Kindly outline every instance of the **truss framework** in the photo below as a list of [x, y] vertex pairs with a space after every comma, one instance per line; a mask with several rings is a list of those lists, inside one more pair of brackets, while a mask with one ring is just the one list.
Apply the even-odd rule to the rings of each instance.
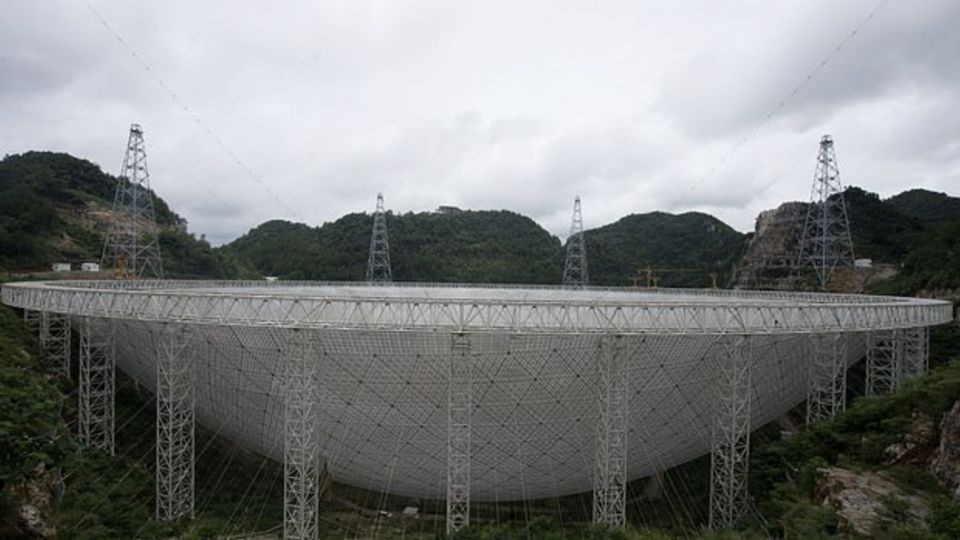
[[799, 262], [798, 266], [813, 266], [822, 289], [827, 285], [836, 266], [854, 266], [853, 246], [846, 207], [836, 159], [833, 140], [828, 134], [821, 138], [814, 181], [811, 193], [811, 201], [801, 236]]
[[39, 341], [41, 352], [41, 362], [46, 371], [57, 376], [69, 377], [70, 373], [71, 353], [70, 343], [71, 329], [71, 323], [70, 318], [60, 313], [43, 311], [39, 313]]
[[868, 336], [868, 345], [866, 367], [866, 384], [865, 395], [870, 396], [878, 396], [888, 394], [897, 390], [900, 385], [903, 372], [903, 349], [902, 330], [870, 332]]
[[718, 338], [713, 350], [718, 359], [716, 408], [712, 431], [711, 454], [711, 486], [709, 516], [709, 527], [714, 528], [732, 528], [744, 514], [748, 503], [748, 492], [747, 488], [749, 453], [749, 437], [751, 429], [751, 360], [747, 353], [747, 338], [743, 336], [727, 336]]
[[113, 220], [104, 241], [101, 265], [104, 269], [113, 269], [122, 277], [163, 277], [162, 263], [154, 208], [153, 193], [150, 188], [150, 177], [147, 165], [143, 129], [137, 124], [131, 124], [121, 172], [117, 182], [113, 207]]
[[567, 241], [567, 248], [563, 280], [563, 285], [574, 287], [583, 287], [589, 284], [585, 239], [584, 235], [580, 197], [576, 195], [570, 231]]
[[378, 192], [371, 236], [369, 257], [366, 278], [368, 282], [382, 283], [392, 281], [392, 273], [390, 259], [388, 238], [383, 198], [382, 194]]
[[318, 360], [314, 340], [309, 331], [296, 331], [287, 346], [286, 355], [284, 410], [284, 539], [315, 540], [319, 533], [319, 496], [320, 478], [319, 435], [317, 422], [319, 409], [317, 381]]
[[472, 404], [470, 338], [464, 334], [452, 334], [451, 339], [451, 348], [449, 366], [447, 430], [447, 500], [446, 531], [449, 536], [469, 525], [470, 519], [471, 443], [471, 410]]
[[902, 335], [903, 339], [902, 351], [903, 359], [902, 364], [904, 378], [913, 378], [927, 374], [929, 362], [929, 329], [926, 327], [918, 327], [904, 330]]
[[808, 368], [806, 423], [810, 424], [818, 421], [832, 419], [846, 409], [846, 382], [847, 354], [846, 339], [839, 332], [812, 336], [810, 342], [810, 357]]
[[79, 339], [79, 351], [78, 388], [79, 402], [78, 421], [81, 442], [88, 448], [96, 448], [113, 456], [115, 449], [115, 360], [114, 327], [113, 321], [101, 321], [94, 330], [94, 322], [90, 318], [82, 318]]
[[620, 528], [625, 526], [626, 485], [627, 481], [627, 442], [628, 424], [627, 419], [629, 398], [627, 373], [625, 368], [624, 347], [620, 336], [604, 336], [599, 341], [597, 349], [599, 422], [597, 428], [597, 444], [593, 496], [593, 523]]
[[[238, 291], [245, 285], [235, 283], [225, 292], [217, 292], [227, 284], [217, 281], [202, 289], [198, 283], [185, 283], [181, 289], [164, 289], [164, 283], [141, 282], [76, 282], [72, 284], [24, 283], [4, 284], [1, 297], [6, 304], [21, 308], [92, 317], [251, 327], [308, 327], [330, 329], [422, 330], [467, 332], [564, 334], [568, 333], [665, 334], [778, 334], [867, 331], [937, 325], [953, 320], [951, 303], [936, 300], [844, 295], [687, 290], [679, 293], [646, 294], [618, 288], [616, 300], [600, 294], [592, 299], [536, 297], [530, 294], [514, 295], [509, 287], [501, 298], [442, 297], [433, 295], [379, 296], [374, 293], [345, 295], [333, 286], [314, 285], [316, 294], [271, 293], [270, 287], [257, 286]], [[530, 288], [520, 290], [559, 293], [563, 290]], [[396, 287], [397, 292], [435, 287]], [[672, 295], [690, 300], [659, 301], [660, 296], [669, 300]], [[183, 282], [164, 282], [167, 287], [177, 286]]]
[[34, 336], [39, 341], [41, 326], [41, 312], [24, 308], [23, 312], [24, 322], [31, 336]]
[[156, 350], [156, 374], [157, 378], [156, 395], [157, 422], [156, 429], [156, 474], [157, 478], [156, 501], [156, 514], [158, 520], [171, 521], [194, 517], [194, 476], [195, 418], [194, 403], [195, 397], [193, 363], [187, 352], [192, 332], [189, 327], [173, 324], [164, 324], [154, 334]]

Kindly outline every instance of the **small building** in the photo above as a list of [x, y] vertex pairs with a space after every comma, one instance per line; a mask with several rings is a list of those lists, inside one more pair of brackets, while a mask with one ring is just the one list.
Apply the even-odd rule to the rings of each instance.
[[71, 272], [71, 263], [52, 263], [52, 270], [55, 272]]
[[100, 267], [99, 263], [93, 262], [85, 262], [81, 264], [81, 271], [86, 272], [100, 272]]
[[268, 282], [274, 282], [278, 281], [278, 277], [276, 276], [266, 276], [265, 279]]
[[436, 213], [445, 215], [462, 213], [461, 209], [455, 206], [450, 206], [442, 205], [437, 208]]
[[872, 259], [866, 258], [863, 258], [854, 260], [854, 268], [872, 268]]

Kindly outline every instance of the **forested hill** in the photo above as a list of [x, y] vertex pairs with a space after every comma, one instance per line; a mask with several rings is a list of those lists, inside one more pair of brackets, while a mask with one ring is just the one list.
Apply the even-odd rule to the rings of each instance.
[[900, 264], [910, 251], [927, 240], [931, 233], [960, 219], [960, 199], [946, 194], [917, 189], [906, 191], [885, 200], [877, 194], [855, 187], [849, 187], [844, 193], [853, 239], [855, 255], [859, 258], [869, 258], [879, 263]]
[[[520, 283], [558, 283], [562, 275], [563, 255], [560, 241], [527, 217], [508, 211], [463, 211], [449, 214], [425, 213], [387, 214], [387, 225], [394, 280], [405, 281]], [[225, 247], [262, 273], [287, 279], [364, 280], [372, 225], [372, 215], [352, 213], [318, 227], [272, 220], [255, 228]]]
[[[90, 162], [63, 153], [29, 152], [0, 159], [0, 273], [46, 270], [52, 262], [98, 261], [102, 246], [102, 234], [110, 220], [112, 200], [117, 179]], [[464, 211], [387, 214], [394, 279], [402, 281], [521, 283], [559, 284], [563, 273], [564, 248], [561, 242], [528, 217], [509, 211]], [[279, 221], [263, 223], [229, 245], [217, 249], [184, 230], [186, 223], [160, 198], [155, 199], [164, 267], [168, 277], [233, 278], [273, 275], [288, 279], [358, 280], [364, 279], [372, 220], [370, 214], [354, 213], [318, 227]], [[663, 286], [709, 286], [714, 272], [721, 286], [735, 261], [744, 253], [746, 237], [710, 215], [694, 212], [677, 215], [653, 212], [626, 216], [613, 223], [586, 232], [590, 279], [594, 285], [626, 285], [648, 266]], [[886, 199], [852, 186], [845, 192], [857, 256], [904, 267], [898, 279], [879, 291], [910, 294], [920, 289], [960, 289], [960, 264], [957, 244], [960, 227], [960, 199], [916, 188]]]
[[845, 193], [854, 245], [855, 255], [898, 266], [900, 271], [896, 277], [873, 288], [874, 292], [901, 294], [915, 294], [922, 291], [943, 290], [960, 291], [960, 202], [960, 198], [920, 189], [908, 190], [888, 199], [852, 186]]
[[[387, 214], [387, 222], [394, 279], [402, 281], [484, 282], [499, 283], [559, 283], [563, 273], [564, 249], [560, 242], [529, 218], [507, 211], [462, 211], [453, 213], [425, 213]], [[628, 216], [615, 223], [585, 232], [591, 283], [599, 285], [627, 285], [629, 277], [641, 266], [677, 267], [702, 270], [685, 276], [699, 285], [708, 285], [708, 271], [728, 269], [743, 246], [743, 236], [713, 217], [697, 213], [678, 215], [655, 212]], [[248, 262], [261, 273], [291, 279], [353, 280], [364, 279], [373, 217], [366, 214], [351, 214], [317, 228], [281, 221], [273, 221], [262, 224], [227, 246], [237, 257]]]
[[[45, 152], [29, 152], [5, 156], [0, 162], [0, 273], [48, 270], [52, 262], [69, 262], [75, 265], [87, 261], [98, 261], [102, 248], [102, 234], [110, 221], [117, 178], [105, 173], [95, 164], [63, 153]], [[162, 198], [155, 197], [155, 210], [160, 232], [160, 242], [165, 272], [170, 277], [236, 278], [243, 274], [235, 262], [213, 248], [205, 241], [185, 232], [186, 222], [170, 208]]]
[[935, 226], [947, 225], [960, 218], [960, 198], [950, 196], [946, 194], [922, 189], [911, 189], [887, 199], [888, 204], [903, 214], [917, 220], [927, 226]]
[[710, 285], [709, 273], [716, 272], [722, 276], [729, 272], [746, 246], [746, 237], [715, 217], [700, 212], [690, 212], [677, 215], [661, 212], [628, 215], [614, 223], [586, 232], [590, 278], [594, 285], [626, 285], [630, 276], [635, 276], [640, 268], [662, 269], [656, 273], [664, 286], [687, 285], [705, 287]]

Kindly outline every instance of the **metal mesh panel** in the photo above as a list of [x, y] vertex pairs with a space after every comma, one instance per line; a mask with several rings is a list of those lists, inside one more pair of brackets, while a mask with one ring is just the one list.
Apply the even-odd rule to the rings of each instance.
[[[514, 336], [472, 335], [471, 340], [471, 496], [473, 500], [511, 500], [592, 491], [596, 451], [597, 401], [596, 336]], [[399, 495], [430, 496], [446, 489], [446, 478], [435, 474], [446, 467], [449, 335], [423, 333], [326, 331], [317, 338], [319, 405], [317, 416], [320, 454], [339, 481], [375, 490], [383, 489], [383, 470], [392, 470], [391, 490]], [[713, 402], [710, 396], [717, 373], [708, 353], [715, 338], [702, 336], [633, 336], [624, 365], [629, 400], [627, 476], [632, 480], [706, 454], [710, 449]], [[291, 331], [199, 326], [193, 342], [197, 421], [259, 453], [282, 460], [284, 371], [287, 360], [277, 343], [288, 339]], [[753, 382], [755, 426], [772, 420], [806, 397], [803, 336], [755, 337]], [[117, 326], [118, 366], [152, 390], [155, 386], [155, 356], [139, 344], [157, 324], [128, 322]]]

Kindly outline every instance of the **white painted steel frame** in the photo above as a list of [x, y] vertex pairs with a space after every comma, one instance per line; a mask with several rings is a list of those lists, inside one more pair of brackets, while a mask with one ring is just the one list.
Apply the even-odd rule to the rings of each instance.
[[84, 446], [101, 450], [113, 456], [115, 449], [115, 356], [113, 321], [93, 321], [89, 318], [82, 318], [80, 323], [79, 348], [78, 390], [79, 402], [78, 419], [80, 439]]
[[854, 263], [853, 245], [844, 195], [844, 189], [839, 174], [833, 140], [828, 134], [821, 138], [810, 203], [802, 231], [799, 248], [800, 253], [798, 267], [813, 266], [821, 287], [826, 287], [836, 267], [841, 266], [853, 267]]
[[156, 349], [156, 403], [157, 411], [156, 434], [156, 515], [159, 520], [172, 521], [194, 517], [195, 499], [194, 453], [195, 447], [194, 375], [193, 370], [194, 364], [188, 354], [192, 330], [186, 326], [168, 323], [161, 326], [153, 335]]
[[287, 344], [283, 345], [286, 359], [284, 406], [284, 539], [315, 540], [319, 533], [319, 500], [320, 470], [318, 421], [318, 353], [314, 336], [310, 335], [310, 331], [301, 330], [295, 332]]
[[628, 425], [627, 420], [629, 399], [628, 382], [625, 365], [628, 360], [621, 336], [602, 336], [599, 341], [596, 352], [598, 383], [597, 387], [599, 414], [593, 498], [593, 523], [618, 528], [625, 526], [626, 485], [627, 481], [627, 443]]
[[924, 375], [927, 373], [929, 366], [929, 329], [925, 327], [914, 328], [903, 330], [903, 348], [902, 352], [903, 358], [902, 366], [903, 370], [903, 376], [908, 379]]
[[894, 392], [899, 388], [903, 373], [902, 352], [903, 354], [902, 330], [871, 331], [868, 338], [868, 346], [866, 362], [866, 380], [865, 395], [870, 396], [879, 396]]
[[807, 386], [808, 390], [807, 400], [806, 423], [810, 424], [818, 421], [832, 419], [846, 409], [847, 369], [847, 360], [846, 339], [842, 333], [829, 333], [811, 336]]
[[367, 282], [392, 282], [392, 272], [390, 260], [389, 247], [386, 219], [382, 194], [378, 193], [375, 212], [374, 212], [366, 277]]
[[162, 263], [154, 203], [154, 195], [150, 187], [150, 176], [147, 164], [143, 131], [138, 124], [131, 124], [128, 140], [121, 171], [117, 180], [110, 226], [105, 236], [100, 266], [105, 270], [112, 269], [137, 278], [150, 277], [163, 278]]
[[71, 366], [71, 322], [69, 317], [61, 313], [44, 311], [39, 314], [39, 341], [41, 356], [41, 363], [45, 370], [57, 376], [69, 377]]
[[[559, 479], [578, 474], [568, 445], [585, 448], [582, 474], [590, 475], [590, 434], [549, 433], [537, 420], [592, 418], [596, 389], [580, 383], [587, 347], [614, 334], [657, 343], [656, 359], [684, 358], [684, 366], [703, 356], [709, 336], [730, 334], [720, 338], [721, 405], [710, 447], [713, 456], [711, 520], [722, 525], [740, 516], [744, 491], [751, 394], [742, 388], [743, 368], [750, 377], [750, 365], [739, 345], [748, 333], [767, 334], [769, 342], [800, 340], [798, 334], [904, 328], [949, 322], [953, 314], [948, 303], [927, 300], [799, 293], [764, 293], [708, 290], [656, 291], [622, 289], [428, 285], [387, 285], [239, 282], [124, 281], [96, 282], [19, 283], [3, 286], [3, 301], [17, 306], [79, 316], [106, 316], [140, 328], [190, 328], [205, 332], [225, 347], [216, 361], [244, 367], [246, 376], [271, 381], [265, 352], [249, 352], [263, 345], [262, 334], [300, 329], [318, 329], [333, 348], [326, 367], [340, 373], [318, 409], [326, 409], [324, 420], [329, 425], [336, 410], [359, 423], [356, 435], [345, 428], [331, 442], [339, 471], [348, 469], [359, 484], [370, 483], [363, 474], [376, 475], [380, 450], [360, 444], [375, 423], [366, 416], [397, 407], [405, 417], [393, 429], [418, 431], [418, 442], [436, 450], [436, 460], [424, 450], [418, 461], [403, 464], [410, 493], [425, 485], [422, 472], [443, 466], [443, 433], [432, 439], [431, 417], [447, 438], [448, 488], [457, 488], [466, 509], [448, 514], [469, 516], [469, 500], [496, 481], [513, 490], [519, 479], [523, 492], [557, 493], [557, 478], [525, 476], [541, 454], [522, 455], [527, 449], [570, 435], [555, 451], [563, 458], [542, 457], [543, 463], [566, 468]], [[157, 349], [158, 439], [158, 517], [163, 489], [172, 509], [164, 512], [171, 520], [193, 509], [193, 377], [180, 340], [169, 338], [173, 345]], [[697, 426], [709, 414], [685, 404], [677, 389], [707, 389], [714, 370], [687, 373], [682, 381], [672, 378], [681, 372], [668, 362], [666, 367], [631, 365], [632, 375], [650, 378], [643, 396], [630, 398], [642, 403], [650, 395], [669, 396], [690, 420], [670, 431], [638, 435], [636, 444], [661, 445], [657, 439], [640, 443], [643, 437], [683, 440], [676, 452], [688, 459], [703, 454], [697, 441], [711, 438], [709, 425]], [[287, 441], [287, 415], [277, 422], [270, 414], [269, 402], [258, 409], [241, 402], [247, 381], [232, 380], [217, 389], [236, 399], [244, 418], [232, 436], [261, 449], [275, 425]], [[522, 397], [522, 403], [511, 400], [536, 435], [523, 435], [509, 461], [502, 450], [482, 443], [509, 436], [493, 419], [507, 413], [499, 407], [505, 383]], [[780, 391], [791, 395], [790, 406], [803, 398], [801, 386], [796, 393], [770, 377], [771, 369], [758, 360], [757, 377], [767, 377], [756, 402], [780, 403]], [[344, 402], [335, 384], [381, 389], [383, 396], [364, 390], [371, 401], [363, 404]], [[460, 353], [468, 366], [476, 359], [477, 381], [445, 372]], [[350, 362], [379, 367], [374, 382], [357, 383]], [[131, 334], [124, 345], [131, 367], [151, 362], [131, 359], [137, 346]], [[496, 365], [512, 371], [516, 380], [486, 378]], [[466, 351], [454, 341], [435, 342], [461, 332], [470, 332]], [[805, 368], [794, 362], [780, 366], [801, 382]], [[473, 383], [483, 410], [472, 420]], [[555, 401], [544, 398], [569, 387], [575, 392]], [[427, 393], [448, 379], [448, 395]], [[227, 372], [206, 367], [201, 377], [225, 376]], [[524, 352], [502, 343], [515, 339], [528, 345]], [[637, 419], [665, 414], [637, 408]], [[627, 473], [636, 478], [641, 466], [634, 462]], [[246, 350], [240, 360], [229, 358], [236, 350]], [[399, 390], [403, 381], [421, 390]], [[391, 449], [404, 437], [392, 435]], [[665, 339], [676, 334], [674, 350]], [[366, 454], [348, 455], [348, 450], [366, 450]], [[578, 486], [589, 490], [589, 476]], [[412, 373], [395, 373], [405, 365]], [[168, 470], [161, 474], [161, 455]], [[496, 458], [495, 470], [484, 470]]]
[[751, 430], [752, 404], [751, 366], [752, 358], [747, 352], [748, 339], [744, 336], [725, 336], [718, 338], [713, 350], [718, 365], [716, 395], [716, 408], [712, 432], [711, 461], [711, 489], [709, 505], [709, 527], [714, 528], [733, 528], [747, 509], [749, 495], [747, 488], [749, 456], [749, 439]]
[[447, 428], [447, 493], [446, 531], [449, 536], [470, 524], [471, 452], [471, 423], [472, 393], [470, 339], [467, 334], [452, 334], [451, 339], [451, 347], [449, 365]]
[[24, 308], [23, 312], [24, 322], [31, 336], [32, 336], [39, 341], [41, 326], [41, 312]]
[[562, 282], [565, 286], [582, 287], [589, 284], [589, 280], [586, 250], [586, 244], [583, 231], [583, 224], [580, 197], [576, 195], [571, 223], [570, 233], [567, 239], [567, 247], [564, 271]]
[[[377, 293], [394, 287], [366, 287], [370, 294], [338, 295], [335, 289], [316, 286], [299, 295], [288, 290], [271, 294], [268, 286], [218, 292], [215, 283], [203, 291], [196, 282], [171, 291], [153, 283], [149, 289], [128, 288], [114, 282], [100, 286], [96, 282], [76, 283], [16, 283], [3, 285], [2, 297], [5, 304], [22, 308], [86, 316], [197, 324], [338, 329], [423, 330], [458, 332], [526, 333], [709, 334], [745, 333], [774, 334], [868, 331], [936, 325], [952, 321], [952, 306], [947, 302], [933, 300], [822, 294], [764, 294], [728, 291], [718, 292], [691, 291], [673, 292], [673, 296], [707, 298], [699, 301], [656, 301], [659, 296], [670, 300], [671, 294], [641, 294], [624, 288], [616, 300], [571, 296], [557, 300], [525, 298], [522, 289], [505, 289], [502, 298], [468, 298], [467, 293], [478, 289], [462, 288], [465, 297], [448, 298], [425, 295], [385, 296]], [[401, 291], [415, 287], [396, 287]]]

